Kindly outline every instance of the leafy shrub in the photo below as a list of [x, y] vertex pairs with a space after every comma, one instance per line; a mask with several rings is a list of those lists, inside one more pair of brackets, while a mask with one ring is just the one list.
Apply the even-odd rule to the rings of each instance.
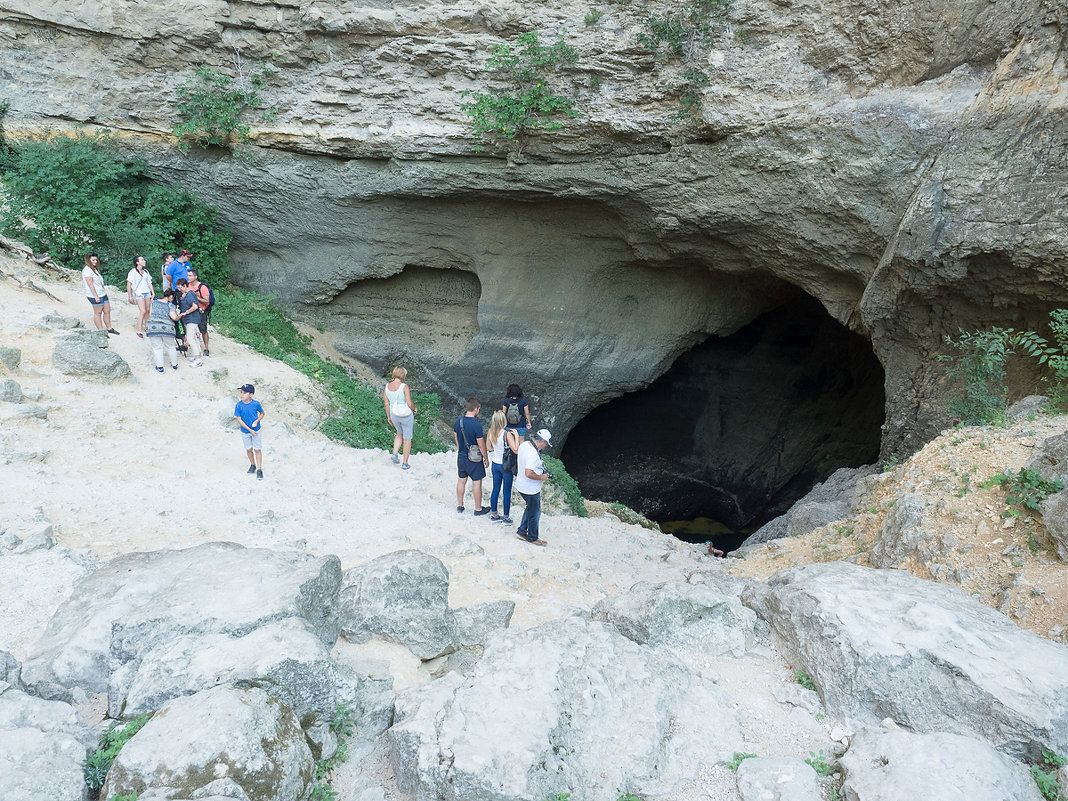
[[638, 43], [657, 56], [674, 55], [686, 61], [697, 61], [703, 58], [717, 29], [725, 25], [732, 5], [732, 0], [671, 0], [663, 5], [663, 11], [650, 11], [642, 21], [644, 28], [637, 36]]
[[833, 772], [833, 767], [827, 760], [822, 749], [817, 752], [809, 752], [809, 757], [804, 760], [821, 778], [830, 776]]
[[93, 798], [97, 797], [106, 779], [107, 773], [121, 749], [148, 721], [149, 716], [146, 712], [121, 726], [113, 725], [102, 735], [98, 749], [89, 755], [84, 767], [85, 782]]
[[1049, 801], [1058, 801], [1060, 798], [1060, 784], [1057, 780], [1055, 772], [1047, 773], [1037, 766], [1031, 766], [1030, 771], [1031, 775], [1039, 789], [1042, 796]]
[[330, 723], [330, 728], [337, 736], [351, 737], [354, 731], [356, 718], [356, 712], [348, 704], [338, 703], [335, 708], [335, 711]]
[[550, 85], [550, 79], [560, 66], [577, 63], [578, 51], [567, 43], [562, 33], [549, 47], [541, 44], [537, 30], [519, 35], [514, 44], [500, 43], [494, 46], [485, 68], [496, 75], [508, 87], [486, 92], [463, 91], [462, 96], [474, 98], [460, 106], [469, 118], [475, 133], [478, 151], [485, 142], [513, 143], [532, 130], [552, 131], [560, 129], [564, 124], [558, 118], [579, 116], [572, 99], [566, 95], [557, 93]]
[[726, 767], [736, 773], [740, 765], [745, 759], [754, 758], [757, 756], [756, 754], [740, 752], [734, 752], [732, 760], [726, 763]]
[[233, 139], [240, 143], [248, 143], [250, 136], [250, 127], [244, 120], [246, 109], [261, 109], [263, 120], [270, 121], [277, 113], [275, 108], [262, 109], [263, 103], [260, 93], [266, 86], [268, 78], [275, 70], [268, 65], [260, 64], [246, 75], [241, 65], [240, 52], [235, 55], [236, 78], [203, 64], [195, 68], [195, 80], [184, 84], [178, 88], [179, 101], [176, 107], [183, 120], [172, 128], [179, 148], [185, 152], [194, 144], [201, 148], [228, 147]]
[[709, 84], [709, 76], [702, 65], [718, 29], [726, 26], [732, 0], [670, 0], [659, 10], [650, 10], [642, 21], [643, 29], [637, 36], [638, 43], [655, 55], [659, 59], [675, 59], [685, 66], [679, 79], [666, 87], [677, 97], [680, 105], [679, 119], [696, 119], [700, 117], [703, 101], [703, 89]]
[[1062, 798], [1061, 791], [1061, 786], [1057, 778], [1057, 770], [1066, 764], [1066, 758], [1054, 752], [1043, 750], [1043, 761], [1040, 766], [1031, 766], [1030, 772], [1042, 796], [1049, 801], [1058, 801]]
[[811, 677], [803, 670], [799, 670], [795, 671], [794, 676], [795, 681], [804, 688], [810, 690], [815, 691], [816, 687]]
[[1053, 336], [1053, 344], [1032, 330], [1021, 332], [1018, 337], [1020, 349], [1037, 360], [1040, 366], [1048, 366], [1052, 376], [1043, 376], [1043, 380], [1051, 385], [1049, 391], [1052, 404], [1061, 411], [1068, 411], [1068, 309], [1056, 309], [1050, 312], [1048, 324]]
[[981, 484], [986, 490], [996, 486], [1006, 487], [1005, 501], [1008, 509], [1002, 513], [1002, 517], [1021, 516], [1027, 512], [1039, 513], [1041, 509], [1041, 502], [1051, 495], [1064, 489], [1064, 482], [1057, 479], [1046, 480], [1036, 469], [1023, 468], [1017, 473], [1009, 471], [996, 474]]
[[0, 217], [0, 231], [25, 242], [37, 252], [48, 252], [61, 266], [81, 270], [87, 251], [99, 252], [106, 282], [123, 287], [134, 254], [143, 254], [150, 263], [161, 261], [163, 253], [186, 247], [193, 251], [202, 277], [211, 284], [227, 284], [230, 276], [229, 247], [230, 235], [222, 226], [217, 211], [182, 189], [153, 184], [146, 164], [121, 158], [112, 136], [88, 134], [80, 130], [72, 137], [48, 133], [43, 138], [18, 144], [17, 161], [3, 176], [9, 204]]
[[595, 24], [603, 17], [603, 11], [595, 7], [591, 7], [584, 16], [584, 22], [587, 27]]
[[[323, 385], [337, 413], [321, 425], [321, 430], [330, 438], [361, 448], [391, 448], [395, 431], [385, 418], [383, 402], [376, 390], [368, 387], [350, 375], [343, 366], [324, 360], [311, 349], [309, 337], [300, 334], [282, 310], [273, 304], [274, 298], [250, 291], [233, 288], [218, 294], [212, 320], [222, 333], [268, 356], [283, 361]], [[429, 424], [440, 415], [440, 399], [434, 393], [412, 393], [419, 412], [416, 417], [412, 448], [417, 452], [444, 452], [445, 446], [433, 436]]]
[[949, 412], [967, 425], [1003, 424], [1005, 420], [1007, 389], [1005, 383], [1005, 367], [1008, 356], [1014, 353], [1013, 348], [1017, 338], [1013, 329], [995, 327], [987, 331], [970, 333], [960, 330], [957, 340], [945, 336], [945, 342], [961, 353], [957, 356], [941, 356], [942, 360], [951, 364], [946, 377], [963, 381], [963, 391], [950, 401]]
[[587, 517], [588, 515], [578, 484], [575, 480], [567, 471], [562, 461], [551, 456], [543, 456], [542, 461], [547, 471], [552, 473], [554, 477], [550, 481], [563, 492], [568, 506], [574, 514], [580, 517]]
[[313, 786], [311, 796], [312, 801], [334, 801], [340, 794], [331, 787], [334, 770], [349, 759], [348, 741], [354, 732], [356, 713], [348, 704], [337, 704], [329, 726], [337, 736], [337, 746], [333, 756], [319, 760], [316, 764], [315, 784]]

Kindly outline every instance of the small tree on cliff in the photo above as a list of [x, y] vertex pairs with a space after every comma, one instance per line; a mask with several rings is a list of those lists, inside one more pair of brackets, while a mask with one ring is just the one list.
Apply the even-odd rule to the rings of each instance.
[[261, 63], [251, 70], [246, 70], [242, 63], [240, 51], [235, 48], [233, 61], [236, 78], [203, 64], [195, 68], [195, 81], [184, 84], [177, 89], [180, 100], [175, 107], [183, 120], [172, 128], [180, 149], [186, 152], [193, 144], [205, 149], [213, 146], [228, 147], [234, 141], [244, 144], [250, 141], [250, 127], [244, 119], [248, 109], [260, 109], [262, 121], [270, 121], [277, 115], [277, 109], [265, 106], [259, 93], [266, 87], [268, 78], [275, 71], [273, 67]]
[[578, 50], [566, 43], [563, 33], [549, 47], [540, 43], [538, 32], [532, 31], [519, 35], [514, 44], [500, 43], [492, 47], [492, 54], [485, 66], [505, 87], [487, 92], [464, 91], [461, 96], [473, 98], [471, 102], [462, 104], [463, 110], [469, 118], [477, 140], [476, 150], [481, 150], [482, 144], [494, 141], [507, 146], [515, 142], [517, 152], [522, 150], [522, 137], [534, 130], [553, 131], [564, 127], [561, 118], [579, 117], [572, 98], [553, 89], [552, 81], [561, 66], [575, 64], [578, 59]]

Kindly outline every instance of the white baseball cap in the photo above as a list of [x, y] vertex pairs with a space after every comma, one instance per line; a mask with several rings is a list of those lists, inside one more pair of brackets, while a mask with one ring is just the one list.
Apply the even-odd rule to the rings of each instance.
[[551, 434], [549, 430], [544, 428], [537, 431], [536, 434], [539, 439], [543, 440], [546, 444], [551, 445]]

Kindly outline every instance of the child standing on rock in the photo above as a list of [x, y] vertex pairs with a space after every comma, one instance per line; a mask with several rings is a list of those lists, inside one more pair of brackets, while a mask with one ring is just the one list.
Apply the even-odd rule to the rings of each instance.
[[261, 422], [265, 415], [262, 405], [253, 398], [255, 389], [253, 384], [245, 384], [238, 388], [241, 400], [235, 405], [234, 417], [238, 418], [244, 444], [250, 464], [248, 475], [256, 474], [257, 479], [263, 479], [262, 462], [262, 449], [260, 427]]

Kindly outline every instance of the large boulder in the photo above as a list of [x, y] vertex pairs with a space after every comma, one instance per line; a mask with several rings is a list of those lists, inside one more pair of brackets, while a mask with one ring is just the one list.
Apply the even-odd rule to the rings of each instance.
[[127, 378], [132, 374], [127, 362], [115, 352], [108, 349], [107, 333], [94, 330], [75, 328], [67, 335], [57, 339], [52, 359], [53, 365], [61, 372], [65, 374], [107, 383], [113, 383]]
[[329, 647], [311, 632], [303, 618], [287, 618], [273, 621], [239, 637], [224, 633], [186, 634], [159, 640], [138, 659], [124, 663], [112, 674], [108, 692], [110, 717], [121, 718], [155, 710], [171, 699], [192, 694], [219, 684], [255, 685], [286, 702], [304, 726], [312, 725], [317, 721], [329, 721], [338, 703], [345, 703], [357, 713], [357, 726], [361, 734], [379, 734], [391, 718], [392, 692], [388, 682], [362, 677], [332, 661]]
[[452, 610], [455, 645], [460, 648], [478, 646], [484, 644], [491, 633], [499, 629], [507, 628], [515, 609], [515, 602], [502, 599], [459, 608]]
[[743, 548], [748, 549], [775, 539], [804, 535], [818, 528], [848, 516], [851, 511], [855, 491], [859, 481], [875, 473], [877, 468], [874, 464], [859, 468], [839, 468], [823, 482], [817, 484], [803, 497], [794, 503], [787, 512], [768, 522], [745, 540]]
[[21, 385], [13, 379], [0, 379], [0, 401], [11, 403], [19, 403], [22, 399], [23, 395]]
[[23, 668], [23, 680], [46, 697], [66, 697], [74, 686], [93, 692], [107, 692], [112, 673], [140, 660], [161, 643], [186, 635], [222, 634], [239, 638], [273, 622], [297, 617], [323, 645], [333, 645], [339, 630], [337, 598], [341, 580], [340, 560], [333, 556], [322, 557], [249, 548], [230, 543], [210, 543], [187, 549], [128, 554], [113, 560], [78, 582], [70, 598], [57, 610], [41, 639], [29, 649]]
[[829, 713], [863, 723], [876, 723], [885, 718], [920, 732], [944, 732], [983, 737], [1010, 755], [1038, 761], [1043, 749], [1068, 753], [1068, 647], [1053, 643], [1021, 629], [1002, 615], [954, 588], [921, 580], [904, 571], [871, 569], [847, 563], [821, 563], [786, 569], [745, 591], [741, 599], [767, 621], [784, 646], [813, 679]]
[[905, 492], [897, 496], [882, 525], [876, 533], [869, 557], [869, 562], [873, 567], [884, 568], [898, 567], [910, 559], [929, 570], [933, 562], [943, 555], [950, 547], [940, 535], [935, 516], [929, 513], [924, 499], [916, 494]]
[[1030, 775], [1028, 768], [1004, 755], [983, 741], [954, 734], [941, 733], [921, 734], [888, 727], [876, 727], [862, 730], [856, 734], [849, 749], [839, 762], [845, 775], [842, 791], [846, 801], [901, 801], [905, 799], [960, 799], [970, 801], [1041, 801], [1042, 797]]
[[678, 581], [660, 584], [640, 582], [616, 597], [599, 602], [590, 614], [593, 619], [611, 623], [626, 637], [640, 644], [681, 646], [712, 655], [730, 654], [740, 656], [753, 645], [759, 621], [754, 613], [740, 602], [737, 592], [730, 593], [712, 583], [690, 583]]
[[1048, 480], [1059, 480], [1068, 483], [1068, 432], [1046, 438], [1036, 446], [1031, 456], [1025, 464], [1025, 468], [1037, 471], [1044, 478]]
[[1041, 504], [1042, 519], [1059, 557], [1063, 560], [1068, 561], [1068, 490], [1063, 490], [1047, 497]]
[[230, 779], [255, 801], [303, 801], [314, 778], [315, 766], [310, 749], [295, 715], [285, 704], [258, 688], [241, 689], [230, 686], [220, 686], [169, 702], [123, 747], [109, 772], [101, 797], [160, 790], [163, 798], [197, 798], [205, 793], [198, 792], [221, 779]]
[[72, 706], [63, 702], [39, 699], [13, 688], [6, 689], [0, 684], [0, 800], [11, 801], [82, 801], [88, 797], [82, 769], [87, 755], [95, 746], [95, 738]]
[[417, 550], [407, 550], [387, 554], [346, 571], [340, 596], [342, 631], [348, 640], [362, 643], [377, 635], [402, 643], [421, 659], [432, 659], [454, 650], [455, 628], [453, 618], [448, 609], [449, 572], [439, 559]]
[[589, 801], [615, 801], [622, 787], [638, 795], [666, 793], [686, 778], [741, 749], [742, 739], [730, 703], [717, 685], [697, 677], [666, 651], [636, 645], [607, 624], [569, 617], [526, 630], [501, 632], [490, 640], [481, 659], [464, 678], [454, 673], [398, 698], [398, 722], [388, 731], [393, 766], [401, 791], [420, 799], [528, 801], [571, 789]]
[[26, 689], [21, 680], [21, 666], [15, 657], [6, 651], [0, 651], [0, 692], [12, 686], [16, 690], [26, 691]]
[[0, 366], [9, 371], [13, 371], [20, 365], [22, 353], [20, 349], [11, 347], [0, 346]]

